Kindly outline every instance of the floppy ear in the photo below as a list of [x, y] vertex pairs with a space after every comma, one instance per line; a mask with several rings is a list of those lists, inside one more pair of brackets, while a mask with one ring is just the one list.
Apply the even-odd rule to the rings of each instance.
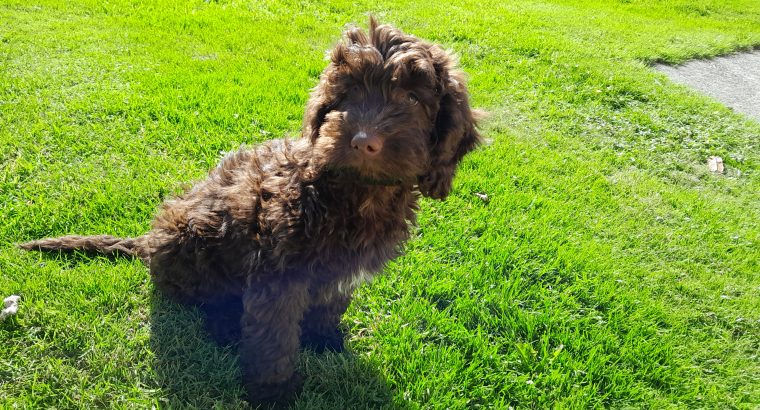
[[[382, 64], [382, 58], [379, 51], [370, 46], [370, 39], [365, 32], [356, 27], [350, 27], [344, 32], [342, 41], [335, 46], [330, 54], [330, 63], [321, 74], [319, 84], [313, 89], [306, 107], [303, 124], [302, 136], [310, 138], [312, 142], [319, 136], [319, 129], [325, 120], [325, 116], [340, 103], [341, 92], [347, 85], [347, 78], [349, 73], [362, 73], [366, 71], [364, 66]], [[370, 20], [371, 28], [377, 25], [376, 21]]]
[[[462, 72], [443, 70], [439, 108], [431, 138], [432, 138], [431, 162], [428, 172], [418, 178], [418, 185], [421, 193], [425, 196], [437, 199], [443, 199], [447, 197], [451, 189], [453, 178], [458, 164], [465, 154], [473, 150], [482, 140], [476, 128], [477, 120], [485, 114], [474, 110], [469, 107], [468, 95]], [[450, 57], [446, 54], [446, 65], [453, 64]]]
[[336, 103], [335, 99], [330, 98], [327, 92], [327, 80], [324, 73], [319, 83], [312, 92], [306, 106], [303, 122], [302, 133], [302, 137], [309, 138], [313, 143], [319, 135], [319, 130], [323, 123], [327, 114], [332, 110]]
[[330, 55], [330, 63], [321, 74], [319, 83], [312, 91], [306, 106], [303, 122], [302, 133], [302, 137], [309, 138], [313, 143], [319, 135], [319, 130], [325, 120], [325, 116], [338, 104], [338, 94], [337, 89], [339, 85], [338, 76], [338, 72], [346, 60], [347, 48], [345, 41], [348, 31], [344, 35], [344, 41], [335, 46]]

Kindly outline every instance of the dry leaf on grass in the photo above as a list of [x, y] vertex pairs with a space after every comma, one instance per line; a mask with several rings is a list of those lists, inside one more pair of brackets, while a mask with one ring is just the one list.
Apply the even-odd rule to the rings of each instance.
[[725, 170], [722, 158], [717, 156], [712, 156], [708, 158], [708, 165], [709, 169], [711, 172], [720, 173], [724, 173], [724, 169]]
[[481, 199], [484, 202], [489, 202], [489, 198], [487, 194], [475, 192], [474, 195]]
[[18, 301], [20, 300], [20, 296], [16, 295], [12, 295], [4, 299], [4, 309], [0, 313], [0, 320], [4, 320], [6, 317], [11, 316], [16, 314], [18, 310]]

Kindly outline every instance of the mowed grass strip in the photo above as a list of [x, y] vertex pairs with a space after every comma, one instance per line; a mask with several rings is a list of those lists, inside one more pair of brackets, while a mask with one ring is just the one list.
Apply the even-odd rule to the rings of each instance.
[[[0, 15], [0, 295], [22, 294], [20, 314], [0, 324], [0, 408], [234, 408], [243, 406], [235, 348], [216, 348], [203, 333], [200, 313], [170, 304], [154, 293], [144, 266], [133, 260], [22, 253], [13, 245], [24, 240], [72, 233], [135, 236], [145, 232], [159, 203], [205, 175], [225, 151], [271, 138], [298, 134], [304, 103], [345, 23], [365, 24], [367, 13], [457, 51], [470, 80], [473, 104], [491, 111], [483, 131], [490, 141], [462, 164], [452, 196], [445, 202], [423, 201], [419, 227], [404, 256], [389, 266], [384, 276], [360, 289], [343, 323], [349, 335], [347, 354], [304, 355], [299, 365], [308, 380], [295, 408], [593, 408], [757, 408], [760, 404], [760, 126], [650, 70], [649, 64], [717, 55], [760, 45], [760, 4], [754, 1], [644, 1], [464, 2], [433, 4], [398, 2], [86, 2], [2, 2]], [[728, 166], [725, 175], [710, 174], [704, 162], [709, 155], [720, 155]]]

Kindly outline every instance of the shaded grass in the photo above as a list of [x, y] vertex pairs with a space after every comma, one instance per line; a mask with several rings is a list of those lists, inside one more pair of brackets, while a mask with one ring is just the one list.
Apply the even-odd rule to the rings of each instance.
[[[68, 233], [138, 235], [146, 230], [159, 202], [205, 174], [223, 151], [286, 134], [296, 135], [307, 93], [325, 64], [322, 58], [346, 22], [363, 22], [365, 12], [458, 51], [470, 77], [473, 102], [492, 112], [483, 132], [494, 141], [468, 158], [461, 167], [453, 195], [445, 202], [424, 201], [417, 232], [406, 253], [372, 284], [361, 289], [346, 318], [349, 355], [303, 355], [300, 365], [308, 381], [296, 408], [653, 407], [756, 408], [760, 403], [760, 275], [760, 178], [760, 126], [650, 70], [648, 63], [711, 56], [760, 45], [760, 6], [752, 1], [712, 2], [463, 2], [437, 5], [355, 2], [177, 2], [131, 3], [7, 1], [0, 5], [0, 163], [0, 294], [22, 294], [21, 314], [0, 326], [0, 397], [4, 407], [49, 408], [107, 407], [230, 408], [243, 406], [235, 349], [215, 347], [202, 332], [199, 313], [172, 306], [154, 295], [144, 267], [134, 260], [30, 255], [12, 247], [22, 240]], [[729, 168], [726, 175], [709, 174], [703, 162], [708, 155], [721, 155]], [[486, 193], [487, 203], [473, 193]]]

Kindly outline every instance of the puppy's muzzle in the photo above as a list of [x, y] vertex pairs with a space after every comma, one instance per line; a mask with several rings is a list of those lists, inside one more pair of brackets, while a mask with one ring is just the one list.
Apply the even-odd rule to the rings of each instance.
[[382, 140], [377, 136], [373, 134], [368, 134], [364, 131], [360, 131], [354, 135], [351, 141], [351, 148], [363, 155], [369, 157], [373, 157], [377, 155], [381, 152], [383, 144]]

